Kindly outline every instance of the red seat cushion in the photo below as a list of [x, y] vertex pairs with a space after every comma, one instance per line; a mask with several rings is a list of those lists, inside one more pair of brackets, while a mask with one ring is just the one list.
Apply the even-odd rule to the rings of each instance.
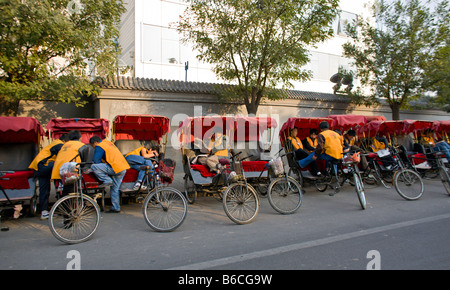
[[242, 161], [242, 165], [244, 172], [257, 172], [266, 171], [267, 169], [266, 164], [268, 163], [265, 161]]
[[204, 177], [212, 177], [216, 175], [216, 173], [211, 172], [207, 166], [205, 165], [195, 164], [191, 164], [191, 169], [201, 172], [199, 173]]
[[16, 171], [13, 173], [9, 173], [4, 176], [0, 179], [0, 184], [3, 188], [4, 189], [13, 189], [17, 190], [24, 189], [29, 189], [30, 187], [30, 183], [29, 185], [28, 179], [34, 176], [34, 171], [32, 170], [28, 170], [30, 171]]

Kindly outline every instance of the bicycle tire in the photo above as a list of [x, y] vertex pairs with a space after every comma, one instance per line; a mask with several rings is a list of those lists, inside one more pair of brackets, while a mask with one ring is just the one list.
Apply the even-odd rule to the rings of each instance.
[[184, 221], [186, 217], [188, 208], [187, 207], [187, 201], [183, 194], [174, 188], [168, 187], [158, 188], [152, 190], [146, 197], [143, 203], [143, 207], [142, 209], [145, 221], [149, 227], [158, 232], [170, 232], [178, 228]]
[[442, 182], [446, 190], [448, 195], [450, 195], [450, 178], [448, 170], [444, 167], [440, 167], [439, 170], [439, 174]]
[[304, 186], [304, 182], [303, 177], [299, 169], [293, 168], [295, 169], [290, 168], [288, 172], [288, 176], [289, 176], [295, 179], [300, 186], [302, 187]]
[[[100, 209], [97, 203], [93, 199], [88, 196], [84, 195], [82, 197], [78, 194], [71, 194], [59, 199], [53, 206], [49, 214], [49, 225], [51, 233], [60, 241], [69, 244], [75, 244], [83, 242], [89, 239], [94, 234], [98, 227], [100, 220]], [[82, 202], [82, 208], [78, 208], [80, 207]]]
[[255, 189], [251, 185], [239, 182], [240, 183], [234, 183], [228, 186], [223, 194], [223, 207], [226, 214], [231, 220], [237, 224], [247, 224], [254, 220], [258, 213], [259, 209], [259, 199]]
[[424, 190], [424, 186], [423, 181], [419, 174], [412, 170], [408, 169], [405, 169], [395, 172], [393, 179], [394, 184], [397, 192], [400, 196], [407, 200], [411, 201], [419, 199], [423, 194]]
[[[187, 200], [189, 204], [194, 204], [197, 198], [197, 192], [195, 184], [191, 176], [186, 174], [184, 178], [184, 186], [185, 190], [184, 191], [186, 199]], [[192, 187], [191, 184], [188, 183], [192, 183]]]
[[364, 191], [364, 187], [362, 183], [362, 181], [359, 176], [358, 173], [354, 172], [353, 175], [353, 177], [355, 185], [355, 190], [357, 194], [360, 205], [363, 210], [366, 209], [366, 200]]
[[300, 208], [302, 201], [302, 189], [299, 183], [292, 177], [288, 176], [289, 177], [282, 177], [278, 178], [271, 182], [268, 189], [268, 199], [269, 203], [278, 213], [283, 214], [291, 214], [295, 212]]

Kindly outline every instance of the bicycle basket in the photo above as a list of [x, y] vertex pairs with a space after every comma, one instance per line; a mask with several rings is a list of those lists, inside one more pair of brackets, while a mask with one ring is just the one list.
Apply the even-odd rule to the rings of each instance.
[[75, 162], [65, 162], [60, 168], [60, 172], [61, 180], [64, 185], [72, 184], [76, 182], [78, 178], [77, 167], [76, 169], [77, 163]]
[[161, 178], [163, 182], [172, 183], [174, 178], [174, 172], [176, 164], [176, 162], [170, 159], [164, 159], [159, 161], [159, 175]]
[[281, 157], [278, 157], [278, 158], [270, 160], [269, 163], [270, 168], [272, 169], [273, 173], [275, 176], [280, 175], [284, 173], [284, 168], [283, 163]]
[[348, 154], [344, 156], [343, 161], [345, 163], [360, 163], [360, 152], [356, 152], [358, 153], [355, 153], [351, 155]]

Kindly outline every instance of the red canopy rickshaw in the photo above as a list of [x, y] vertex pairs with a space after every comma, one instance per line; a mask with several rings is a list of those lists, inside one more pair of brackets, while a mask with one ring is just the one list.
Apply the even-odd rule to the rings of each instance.
[[352, 129], [358, 132], [360, 128], [366, 125], [368, 121], [367, 122], [367, 117], [362, 115], [330, 115], [327, 117], [333, 119], [333, 123], [332, 126], [334, 130], [338, 129], [343, 134], [350, 129]]
[[109, 121], [105, 119], [82, 118], [78, 118], [60, 119], [54, 118], [49, 121], [46, 127], [49, 139], [56, 139], [60, 137], [63, 133], [67, 133], [72, 130], [79, 130], [82, 135], [81, 142], [88, 144], [89, 140], [92, 136], [98, 136], [102, 139], [104, 139], [108, 136], [109, 130]]
[[440, 121], [434, 121], [433, 124], [433, 130], [435, 131], [437, 139], [439, 140], [443, 140], [448, 143], [450, 142], [449, 136], [450, 130], [450, 120], [442, 120]]
[[40, 143], [45, 133], [41, 125], [35, 118], [27, 117], [0, 117], [0, 162], [2, 162], [0, 170], [8, 172], [0, 178], [0, 186], [4, 191], [0, 191], [0, 205], [8, 207], [17, 205], [21, 205], [26, 201], [30, 201], [30, 207], [32, 215], [36, 212], [37, 202], [37, 195], [36, 181], [34, 177], [34, 171], [27, 168], [38, 152]]
[[320, 130], [319, 126], [321, 122], [325, 121], [329, 123], [330, 129], [334, 128], [333, 127], [333, 119], [324, 117], [291, 117], [283, 124], [280, 130], [279, 136], [280, 140], [282, 146], [284, 146], [286, 138], [290, 136], [290, 131], [295, 128], [297, 128], [297, 136], [302, 140], [310, 135], [310, 129], [316, 129], [320, 134]]

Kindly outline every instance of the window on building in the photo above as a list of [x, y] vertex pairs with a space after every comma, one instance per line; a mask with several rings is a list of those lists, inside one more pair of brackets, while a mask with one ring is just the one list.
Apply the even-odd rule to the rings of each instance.
[[337, 25], [337, 29], [336, 31], [338, 35], [346, 36], [348, 34], [346, 30], [346, 25], [354, 23], [357, 19], [357, 15], [353, 13], [342, 11], [338, 18]]

